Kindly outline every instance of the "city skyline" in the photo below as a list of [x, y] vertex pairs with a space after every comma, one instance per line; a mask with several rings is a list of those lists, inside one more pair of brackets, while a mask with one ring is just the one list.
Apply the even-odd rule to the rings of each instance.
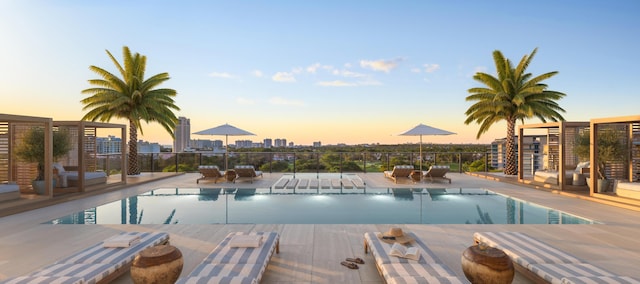
[[[631, 0], [599, 1], [539, 1], [535, 3], [504, 1], [463, 2], [419, 1], [370, 1], [365, 5], [359, 2], [219, 1], [210, 3], [189, 1], [130, 2], [126, 1], [90, 2], [76, 1], [11, 0], [0, 2], [0, 28], [5, 44], [0, 46], [0, 92], [3, 98], [1, 113], [49, 117], [55, 120], [80, 120], [84, 114], [81, 91], [90, 87], [87, 81], [97, 77], [87, 67], [95, 65], [117, 73], [104, 50], [108, 50], [120, 61], [123, 46], [147, 56], [147, 76], [167, 71], [172, 78], [160, 87], [178, 90], [176, 103], [181, 109], [175, 115], [190, 118], [191, 137], [197, 139], [195, 132], [228, 123], [256, 134], [255, 138], [284, 137], [298, 145], [311, 145], [318, 140], [326, 144], [393, 144], [418, 143], [418, 138], [397, 135], [421, 123], [457, 133], [449, 136], [424, 136], [424, 143], [487, 144], [506, 135], [506, 124], [501, 122], [476, 141], [477, 124], [465, 125], [465, 112], [471, 104], [465, 101], [469, 88], [481, 86], [471, 78], [478, 71], [495, 74], [492, 51], [499, 50], [514, 63], [537, 47], [538, 52], [527, 70], [534, 75], [555, 71], [560, 73], [546, 82], [550, 89], [568, 94], [558, 103], [567, 111], [562, 115], [570, 121], [637, 114], [640, 98], [635, 91], [640, 44], [640, 2]], [[158, 124], [143, 124], [138, 139], [169, 145], [174, 141]], [[128, 124], [123, 120], [111, 120], [115, 123]], [[524, 123], [540, 123], [536, 118]]]

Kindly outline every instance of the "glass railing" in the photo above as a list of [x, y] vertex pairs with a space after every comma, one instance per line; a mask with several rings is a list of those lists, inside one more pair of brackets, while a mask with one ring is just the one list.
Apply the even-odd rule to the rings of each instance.
[[[200, 165], [215, 165], [224, 171], [225, 167], [225, 158], [230, 169], [238, 165], [252, 165], [258, 170], [268, 173], [358, 173], [381, 172], [392, 169], [396, 165], [413, 165], [417, 171], [422, 164], [422, 170], [428, 170], [431, 165], [448, 165], [452, 172], [483, 172], [491, 169], [489, 153], [479, 152], [436, 152], [422, 153], [422, 163], [420, 163], [420, 154], [416, 152], [230, 152], [227, 158], [225, 153], [189, 152], [191, 153], [138, 153], [138, 164], [141, 172], [197, 172]], [[97, 169], [112, 174], [121, 173], [121, 154], [100, 154], [97, 160]]]

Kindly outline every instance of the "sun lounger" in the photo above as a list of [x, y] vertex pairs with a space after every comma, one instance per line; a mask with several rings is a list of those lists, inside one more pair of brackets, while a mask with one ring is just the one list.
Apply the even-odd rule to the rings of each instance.
[[[533, 238], [523, 233], [517, 232], [475, 232], [474, 237], [474, 243], [483, 243], [488, 246], [500, 249], [510, 256], [515, 265], [516, 269], [524, 275], [537, 282], [560, 283], [640, 283], [640, 280], [627, 277], [618, 276], [606, 270], [589, 263], [572, 255]], [[623, 281], [625, 278], [629, 282]]]
[[396, 183], [397, 183], [397, 179], [400, 178], [406, 178], [410, 179], [410, 176], [414, 169], [415, 168], [411, 165], [397, 165], [391, 170], [393, 171], [384, 171], [385, 178], [386, 177], [391, 179]]
[[210, 178], [214, 180], [215, 184], [217, 180], [224, 177], [224, 171], [220, 171], [218, 167], [216, 166], [208, 165], [210, 166], [204, 165], [206, 166], [199, 166], [199, 171], [201, 175], [201, 177], [197, 179], [197, 184], [201, 180]]
[[364, 247], [365, 253], [372, 252], [379, 272], [387, 283], [469, 283], [466, 279], [459, 277], [434, 254], [422, 240], [412, 233], [406, 233], [415, 240], [410, 245], [420, 247], [420, 257], [418, 261], [392, 256], [387, 253], [391, 250], [392, 244], [381, 241], [377, 236], [378, 232], [368, 232], [364, 234]]
[[[232, 232], [226, 236], [202, 262], [189, 274], [185, 277], [178, 279], [177, 283], [185, 284], [198, 283], [259, 283], [265, 270], [274, 252], [279, 254], [279, 236], [277, 232], [254, 232], [250, 233], [238, 232]], [[257, 244], [252, 237], [256, 237], [262, 235], [261, 242], [258, 247], [253, 247]]]
[[[249, 178], [252, 184], [254, 178], [257, 177], [262, 177], [263, 173], [260, 171], [256, 171], [253, 165], [239, 165], [234, 167], [234, 169], [237, 175], [236, 180], [242, 178]], [[235, 184], [235, 179], [234, 182]]]
[[446, 173], [450, 170], [449, 166], [436, 166], [434, 165], [429, 168], [423, 175], [424, 177], [429, 179], [433, 183], [434, 179], [441, 180], [445, 180], [451, 183], [451, 179], [447, 177], [446, 178]]
[[36, 271], [28, 275], [8, 279], [1, 283], [67, 283], [72, 284], [76, 283], [80, 284], [85, 283], [108, 283], [115, 279], [130, 269], [131, 264], [138, 253], [147, 248], [157, 245], [168, 243], [169, 235], [163, 232], [126, 232], [113, 237], [136, 237], [138, 240], [127, 247], [105, 247], [107, 240], [106, 240], [50, 265]]
[[275, 189], [284, 189], [290, 180], [291, 179], [285, 178], [280, 178], [282, 179], [278, 180], [274, 186]]

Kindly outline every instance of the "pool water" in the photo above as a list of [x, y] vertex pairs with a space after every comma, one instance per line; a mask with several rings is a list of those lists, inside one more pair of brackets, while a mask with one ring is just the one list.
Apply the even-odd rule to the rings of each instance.
[[592, 224], [594, 221], [499, 194], [483, 189], [404, 189], [400, 188], [390, 189], [337, 191], [323, 192], [319, 190], [305, 193], [275, 192], [271, 189], [172, 188], [159, 188], [143, 194], [82, 211], [47, 222], [53, 224], [249, 224]]

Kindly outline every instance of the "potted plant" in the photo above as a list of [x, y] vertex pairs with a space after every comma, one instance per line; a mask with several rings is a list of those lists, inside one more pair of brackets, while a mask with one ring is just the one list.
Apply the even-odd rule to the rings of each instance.
[[[24, 161], [37, 163], [37, 168], [38, 172], [37, 176], [34, 180], [33, 185], [34, 190], [39, 194], [44, 194], [44, 170], [45, 148], [45, 136], [44, 129], [39, 127], [35, 127], [28, 130], [25, 134], [21, 143], [16, 148], [16, 154], [18, 158]], [[52, 141], [53, 143], [53, 151], [52, 155], [54, 161], [65, 155], [70, 151], [72, 147], [68, 131], [64, 130], [53, 131]]]
[[[627, 156], [627, 149], [621, 138], [620, 130], [612, 128], [607, 128], [600, 130], [597, 134], [597, 148], [596, 173], [598, 176], [598, 188], [599, 192], [604, 192], [610, 185], [609, 177], [606, 176], [605, 169], [608, 163], [617, 162], [626, 162]], [[586, 160], [590, 158], [590, 137], [589, 132], [583, 132], [576, 137], [576, 144], [574, 150], [577, 156], [582, 160]]]

